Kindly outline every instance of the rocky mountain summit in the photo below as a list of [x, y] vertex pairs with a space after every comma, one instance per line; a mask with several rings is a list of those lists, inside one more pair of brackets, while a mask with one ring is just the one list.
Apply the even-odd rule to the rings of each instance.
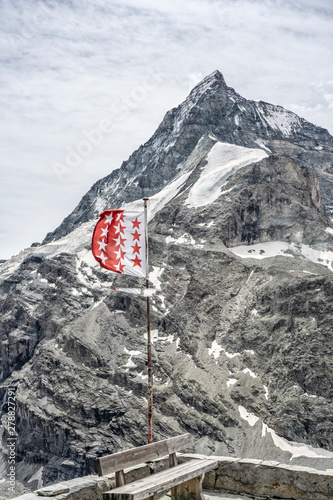
[[132, 154], [130, 158], [108, 176], [98, 181], [82, 199], [78, 206], [54, 232], [48, 234], [43, 243], [47, 243], [66, 235], [82, 223], [97, 217], [105, 206], [121, 207], [125, 203], [156, 194], [172, 180], [176, 173], [180, 170], [202, 137], [210, 132], [221, 142], [252, 148], [269, 149], [272, 153], [281, 154], [286, 153], [297, 161], [300, 166], [309, 167], [315, 171], [322, 185], [321, 189], [327, 209], [333, 214], [333, 181], [332, 158], [333, 152], [332, 137], [327, 130], [316, 126], [279, 106], [247, 100], [227, 86], [220, 71], [215, 71], [195, 87], [183, 103], [169, 111], [151, 139]]
[[327, 131], [278, 106], [246, 100], [227, 86], [220, 72], [214, 72], [195, 87], [183, 104], [169, 111], [151, 139], [132, 154], [122, 167], [96, 183], [73, 211], [54, 232], [48, 234], [42, 246], [27, 249], [0, 266], [0, 355], [1, 363], [0, 392], [2, 431], [0, 470], [6, 471], [8, 452], [8, 385], [16, 386], [17, 480], [29, 488], [94, 471], [94, 456], [147, 442], [146, 304], [144, 298], [112, 291], [110, 287], [142, 285], [140, 279], [115, 275], [100, 268], [90, 253], [91, 236], [99, 213], [106, 208], [142, 208], [142, 196], [149, 196], [150, 281], [157, 291], [152, 300], [153, 363], [154, 367], [154, 439], [186, 431], [195, 435], [195, 451], [207, 454], [258, 457], [320, 467], [333, 467], [333, 374], [332, 365], [333, 233], [332, 217], [333, 172], [333, 138]]

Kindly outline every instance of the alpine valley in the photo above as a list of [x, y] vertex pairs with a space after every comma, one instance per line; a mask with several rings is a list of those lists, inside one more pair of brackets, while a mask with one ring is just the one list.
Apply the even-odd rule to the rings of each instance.
[[151, 299], [154, 385], [154, 441], [184, 432], [193, 433], [197, 453], [258, 458], [321, 468], [333, 468], [333, 306], [333, 137], [327, 132], [277, 105], [247, 100], [227, 86], [221, 73], [216, 71], [196, 86], [184, 102], [167, 113], [154, 135], [114, 172], [97, 182], [57, 229], [47, 235], [42, 245], [30, 247], [0, 266], [0, 405], [1, 431], [0, 468], [3, 478], [7, 474], [9, 430], [8, 386], [16, 388], [15, 424], [16, 428], [17, 492], [94, 472], [95, 456], [147, 443], [146, 298], [113, 291], [111, 287], [144, 287], [144, 279], [118, 275], [101, 269], [90, 253], [91, 237], [100, 212], [108, 208], [143, 209], [142, 197], [149, 196], [149, 260], [151, 285], [158, 291]]

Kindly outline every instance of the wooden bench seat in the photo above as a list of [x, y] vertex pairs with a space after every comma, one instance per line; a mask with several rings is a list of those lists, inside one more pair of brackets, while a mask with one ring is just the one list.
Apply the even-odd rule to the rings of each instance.
[[181, 486], [175, 496], [183, 498], [201, 498], [201, 483], [205, 473], [206, 472], [218, 467], [218, 462], [215, 460], [203, 459], [195, 459], [173, 467], [126, 485], [114, 489], [103, 494], [103, 499], [114, 500], [142, 500], [162, 492], [167, 491], [181, 484]]
[[[178, 465], [176, 452], [192, 446], [192, 438], [189, 433], [184, 435], [128, 450], [104, 457], [98, 458], [96, 462], [99, 475], [107, 475], [115, 472], [116, 480], [116, 488], [103, 493], [103, 500], [143, 500], [147, 498], [154, 498], [158, 494], [171, 489], [172, 500], [202, 500], [202, 483], [205, 473], [218, 467], [218, 461], [210, 459], [192, 459]], [[170, 468], [135, 481], [125, 485], [125, 478], [124, 469], [137, 465], [146, 463], [152, 460], [166, 456], [169, 455], [169, 462]]]

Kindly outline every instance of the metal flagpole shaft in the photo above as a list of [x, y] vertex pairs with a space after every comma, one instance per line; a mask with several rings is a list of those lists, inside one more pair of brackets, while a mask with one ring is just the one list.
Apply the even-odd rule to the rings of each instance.
[[[147, 294], [147, 339], [148, 369], [148, 444], [152, 443], [152, 436], [153, 432], [152, 428], [153, 424], [153, 378], [152, 369], [151, 346], [151, 337], [150, 314], [150, 300]], [[149, 276], [148, 253], [148, 225], [147, 206], [148, 198], [144, 198], [145, 227], [145, 231], [146, 273], [146, 289], [149, 289]]]

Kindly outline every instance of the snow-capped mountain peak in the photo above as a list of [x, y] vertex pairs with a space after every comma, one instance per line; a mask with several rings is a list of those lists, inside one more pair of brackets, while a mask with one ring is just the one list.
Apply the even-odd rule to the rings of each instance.
[[118, 290], [122, 287], [139, 287], [138, 278], [119, 276], [100, 268], [90, 252], [93, 228], [101, 211], [112, 208], [142, 209], [142, 197], [149, 196], [149, 278], [157, 293], [151, 299], [155, 401], [154, 439], [190, 430], [195, 435], [197, 452], [286, 461], [293, 459], [293, 464], [332, 467], [333, 436], [329, 432], [333, 407], [333, 371], [331, 354], [333, 242], [333, 227], [329, 216], [333, 194], [333, 138], [326, 132], [278, 106], [246, 100], [226, 85], [221, 73], [214, 72], [197, 85], [184, 102], [167, 113], [153, 136], [118, 169], [96, 183], [58, 229], [48, 235], [43, 245], [27, 249], [1, 266], [0, 295], [0, 400], [6, 397], [6, 388], [11, 384], [16, 387], [17, 456], [24, 461], [17, 469], [25, 482], [34, 464], [43, 465], [42, 478], [45, 483], [94, 472], [95, 453], [108, 453], [143, 443], [146, 432], [146, 304], [141, 296], [131, 297]]
[[[167, 112], [162, 122], [152, 137], [123, 163], [120, 169], [97, 182], [85, 196], [75, 209], [56, 230], [46, 236], [45, 242], [51, 241], [67, 234], [80, 224], [95, 218], [101, 210], [111, 207], [115, 208], [144, 196], [152, 196], [157, 193], [176, 176], [202, 137], [210, 132], [221, 142], [251, 148], [261, 148], [267, 152], [276, 153], [282, 152], [278, 141], [286, 139], [295, 146], [292, 153], [306, 165], [309, 160], [303, 152], [310, 146], [320, 151], [330, 150], [332, 139], [328, 132], [313, 125], [281, 107], [266, 103], [250, 101], [239, 95], [231, 88], [226, 86], [225, 80], [219, 71], [215, 71], [200, 82], [190, 93], [183, 103]], [[331, 196], [333, 183], [326, 174], [327, 189], [322, 192], [325, 198]], [[322, 168], [319, 161], [318, 172]], [[302, 148], [298, 153], [297, 146]], [[313, 168], [318, 169], [315, 162]]]

